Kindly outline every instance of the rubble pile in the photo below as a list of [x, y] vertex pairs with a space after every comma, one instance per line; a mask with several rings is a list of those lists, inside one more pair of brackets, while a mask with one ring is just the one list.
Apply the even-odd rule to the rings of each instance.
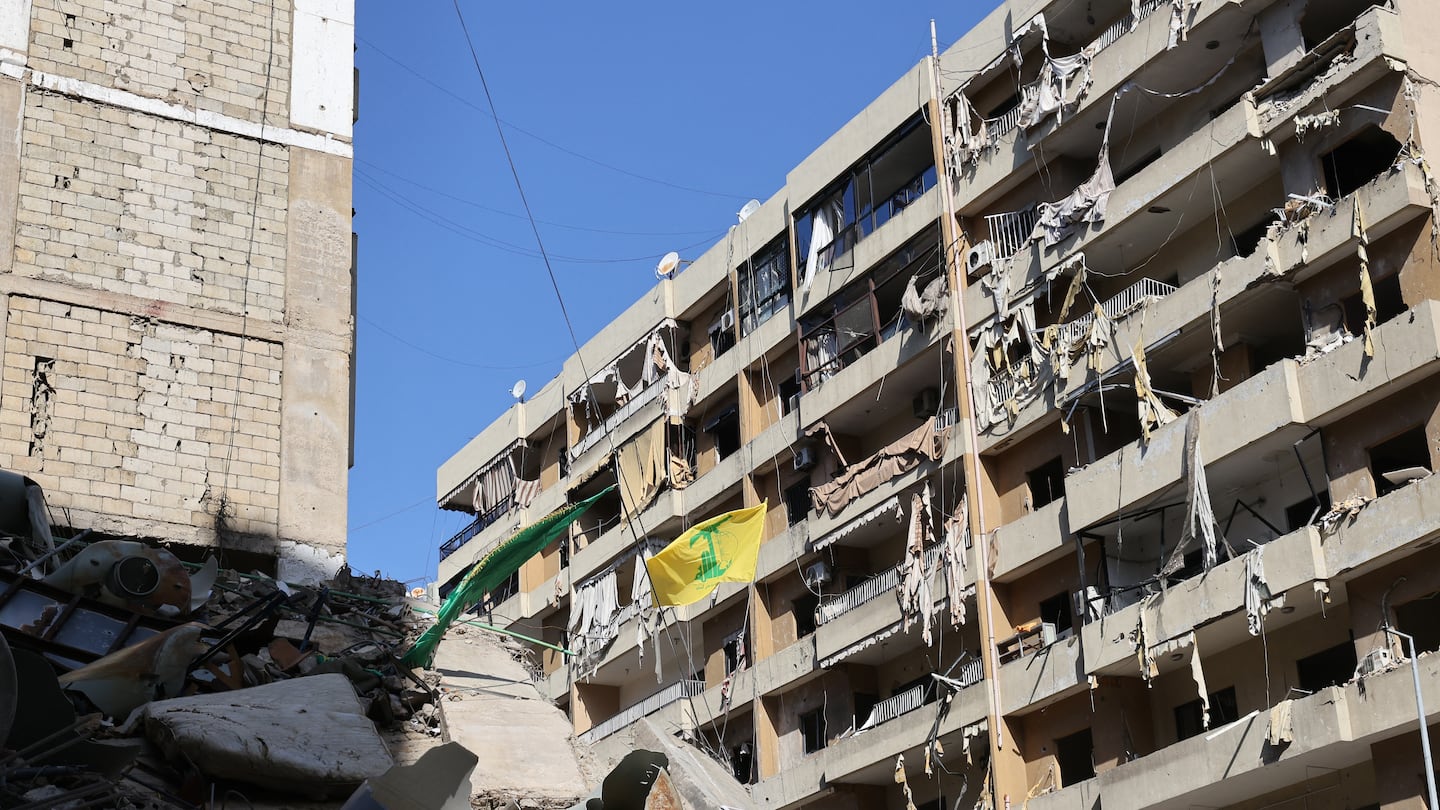
[[434, 669], [414, 669], [402, 661], [436, 610], [408, 597], [399, 583], [342, 569], [330, 580], [309, 586], [280, 581], [264, 573], [223, 568], [216, 557], [186, 563], [169, 550], [130, 538], [102, 538], [84, 530], [69, 538], [53, 537], [41, 489], [27, 478], [0, 472], [0, 808], [43, 810], [258, 807], [339, 807], [345, 810], [464, 810], [473, 807], [681, 808], [663, 753], [652, 752], [606, 775], [582, 772], [567, 718], [535, 689], [519, 645], [459, 620]]

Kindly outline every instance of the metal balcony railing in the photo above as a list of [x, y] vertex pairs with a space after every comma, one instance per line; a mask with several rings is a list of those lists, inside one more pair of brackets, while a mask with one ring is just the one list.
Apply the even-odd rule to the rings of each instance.
[[1020, 250], [1028, 241], [1038, 219], [1038, 208], [1033, 206], [1024, 210], [984, 216], [994, 249], [996, 260], [1008, 259]]
[[[922, 683], [877, 703], [873, 708], [869, 716], [860, 728], [865, 729], [872, 728], [915, 710], [931, 701], [936, 693], [934, 683]], [[979, 683], [983, 678], [982, 662], [978, 659], [970, 659], [963, 664], [956, 678], [963, 688]]]
[[[898, 587], [900, 580], [900, 567], [896, 566], [885, 571], [840, 594], [821, 604], [817, 612], [817, 625], [823, 625], [856, 608]], [[937, 545], [926, 550], [924, 557], [924, 567], [927, 572], [932, 572], [939, 560], [941, 546]]]
[[989, 136], [993, 139], [998, 139], [1016, 128], [1021, 112], [1030, 103], [1034, 103], [1039, 93], [1039, 82], [1034, 82], [1021, 88], [1021, 101], [1014, 107], [993, 119], [987, 119], [986, 124]]
[[588, 450], [600, 442], [617, 427], [638, 412], [645, 406], [659, 397], [666, 387], [664, 377], [656, 381], [605, 419], [601, 425], [592, 429], [568, 451], [572, 460], [578, 459]]
[[497, 522], [509, 512], [514, 502], [514, 498], [512, 494], [504, 499], [490, 510], [477, 516], [473, 521], [440, 546], [439, 559], [443, 560], [457, 551], [466, 543], [491, 525]]
[[680, 700], [700, 695], [705, 690], [705, 682], [700, 680], [680, 680], [666, 687], [577, 736], [579, 740], [588, 744], [592, 744], [613, 734], [634, 722]]
[[1137, 14], [1127, 13], [1113, 23], [1093, 40], [1090, 48], [1092, 52], [1100, 51], [1117, 41], [1137, 24], [1163, 5], [1167, 4], [1170, 0], [1145, 0], [1137, 10]]
[[[1110, 321], [1115, 322], [1127, 316], [1148, 301], [1160, 299], [1174, 292], [1177, 287], [1151, 278], [1142, 278], [1103, 303], [1101, 307]], [[1084, 339], [1090, 328], [1093, 320], [1093, 311], [1061, 326], [1059, 332], [1059, 337], [1062, 346], [1071, 345]], [[1032, 338], [1039, 341], [1042, 337], [1044, 330], [1040, 329], [1032, 333]]]

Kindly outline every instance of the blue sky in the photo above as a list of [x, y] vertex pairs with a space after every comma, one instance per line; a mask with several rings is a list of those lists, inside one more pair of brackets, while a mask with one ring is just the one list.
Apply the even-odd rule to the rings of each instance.
[[[993, 8], [996, 2], [786, 3], [485, 3], [461, 0], [462, 9], [578, 338], [582, 343], [654, 283], [655, 260], [671, 249], [693, 259], [721, 237], [746, 199], [770, 197], [788, 171], [929, 51], [929, 21], [935, 18], [942, 50]], [[358, 0], [356, 63], [361, 72], [360, 118], [355, 135], [354, 227], [359, 235], [357, 396], [354, 465], [350, 475], [349, 557], [355, 569], [420, 582], [434, 578], [438, 545], [466, 524], [468, 516], [435, 508], [435, 469], [509, 405], [511, 384], [525, 378], [533, 392], [555, 375], [573, 347], [523, 210], [452, 3]]]

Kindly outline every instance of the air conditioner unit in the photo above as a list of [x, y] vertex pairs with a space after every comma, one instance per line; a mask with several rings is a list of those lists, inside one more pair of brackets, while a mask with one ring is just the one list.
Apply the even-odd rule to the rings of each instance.
[[1055, 643], [1058, 637], [1058, 633], [1056, 624], [1047, 622], [1041, 624], [1041, 642], [1042, 646], [1049, 646]]
[[967, 273], [971, 276], [981, 275], [983, 271], [990, 267], [995, 258], [995, 250], [994, 245], [991, 241], [987, 240], [978, 243], [971, 247], [967, 253], [966, 259]]
[[804, 578], [806, 585], [812, 589], [818, 589], [823, 585], [829, 583], [832, 579], [832, 573], [829, 565], [823, 561], [819, 561], [807, 566], [804, 571]]
[[932, 387], [924, 389], [912, 400], [912, 413], [916, 419], [926, 419], [937, 414], [940, 404], [940, 395], [938, 389]]
[[1365, 677], [1385, 672], [1394, 667], [1397, 663], [1390, 649], [1381, 647], [1372, 651], [1359, 661], [1354, 677]]
[[814, 447], [797, 447], [794, 452], [793, 467], [794, 471], [807, 471], [813, 468], [817, 464], [817, 459]]

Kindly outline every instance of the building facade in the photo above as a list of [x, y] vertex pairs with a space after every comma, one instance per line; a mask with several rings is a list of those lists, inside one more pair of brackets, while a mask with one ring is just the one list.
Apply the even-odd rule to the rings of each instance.
[[22, 473], [45, 487], [56, 524], [221, 550], [227, 564], [264, 567], [301, 580], [330, 575], [344, 560], [347, 477], [350, 462], [354, 331], [351, 214], [351, 136], [355, 106], [353, 3], [347, 0], [175, 3], [134, 0], [9, 0], [0, 11], [0, 325], [4, 340], [0, 389], [0, 468]]
[[[438, 469], [438, 503], [477, 517], [441, 549], [440, 590], [517, 526], [614, 483], [619, 489], [577, 523], [568, 542], [533, 559], [489, 601], [491, 619], [577, 654], [535, 648], [548, 693], [570, 712], [577, 735], [602, 751], [624, 751], [627, 726], [645, 716], [685, 733], [726, 761], [760, 807], [974, 807], [1079, 810], [1167, 807], [1422, 808], [1427, 786], [1406, 634], [1414, 638], [1428, 723], [1440, 719], [1440, 524], [1435, 508], [1440, 458], [1440, 189], [1425, 157], [1425, 141], [1440, 142], [1440, 56], [1425, 38], [1438, 12], [1420, 1], [1010, 0], [939, 57], [917, 65], [786, 176], [785, 186], [674, 279], [664, 280], [572, 356], [554, 381], [510, 409]], [[771, 505], [755, 585], [723, 585], [701, 604], [655, 613], [639, 561], [699, 519], [764, 500]]]

